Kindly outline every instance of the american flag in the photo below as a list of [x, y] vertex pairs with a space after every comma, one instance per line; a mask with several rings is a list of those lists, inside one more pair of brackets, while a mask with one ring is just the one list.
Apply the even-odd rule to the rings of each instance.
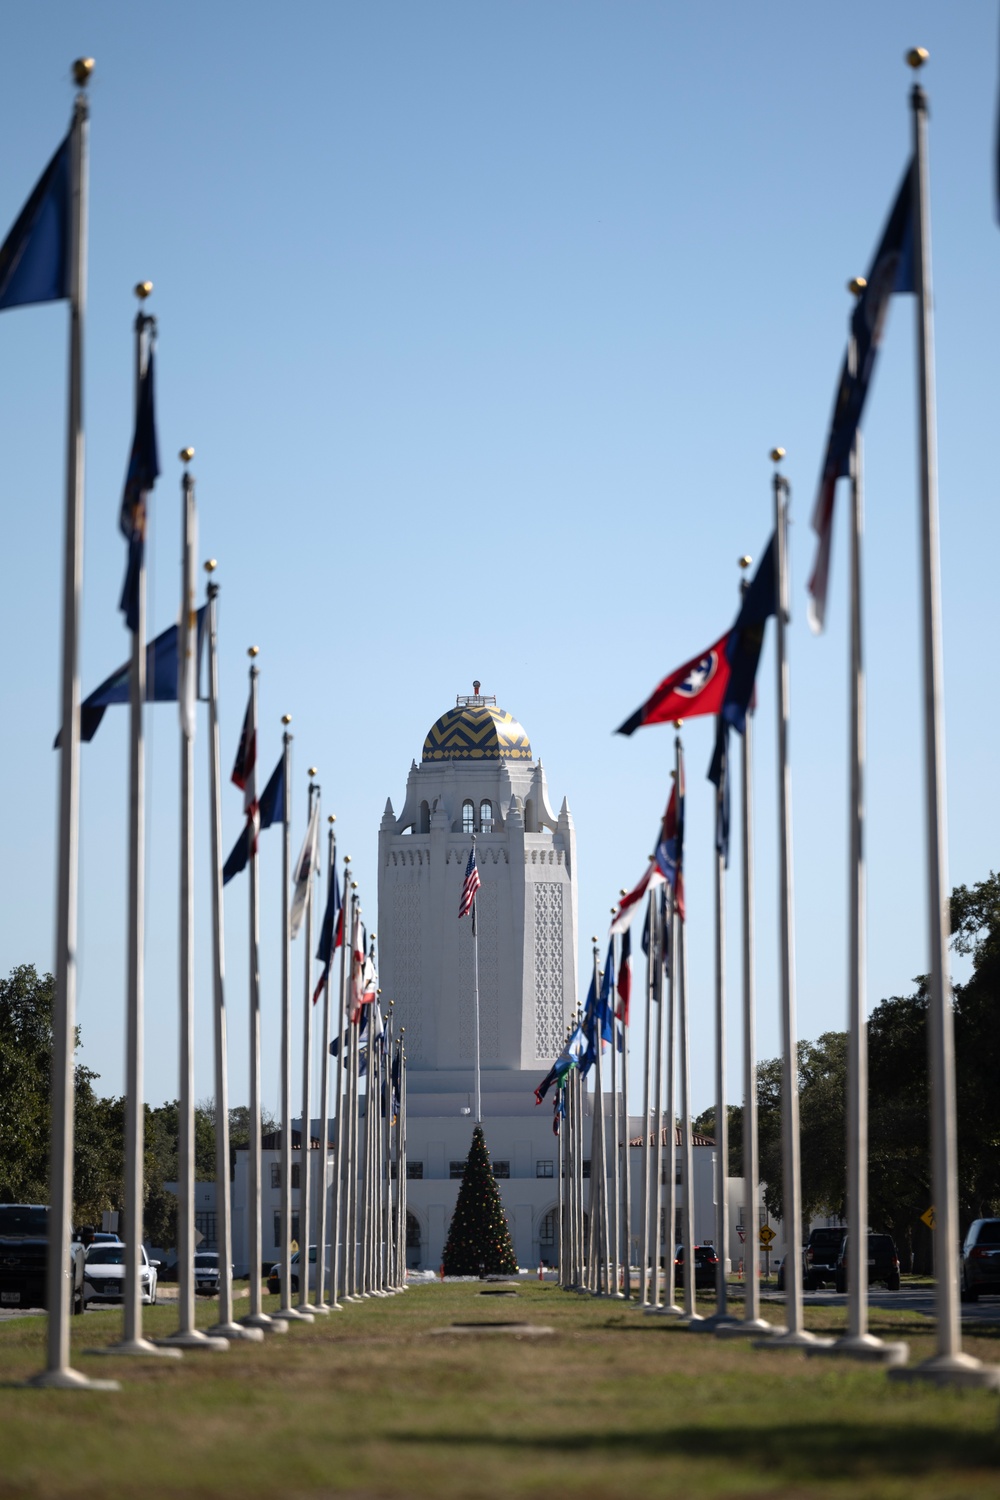
[[259, 829], [259, 809], [256, 791], [255, 767], [256, 763], [256, 706], [252, 687], [242, 730], [231, 780], [244, 794], [244, 806], [250, 838], [250, 857], [256, 854]]
[[472, 845], [461, 894], [459, 913], [459, 919], [467, 915], [473, 908], [476, 895], [481, 883], [476, 861], [475, 844]]

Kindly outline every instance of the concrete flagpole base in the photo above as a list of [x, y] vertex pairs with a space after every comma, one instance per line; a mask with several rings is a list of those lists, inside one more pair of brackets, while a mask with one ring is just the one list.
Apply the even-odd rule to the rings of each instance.
[[114, 1380], [92, 1379], [69, 1367], [58, 1370], [45, 1370], [23, 1382], [25, 1388], [85, 1391], [116, 1392], [121, 1390], [121, 1383]]
[[229, 1344], [225, 1338], [210, 1336], [198, 1330], [178, 1330], [174, 1334], [154, 1339], [153, 1343], [162, 1348], [169, 1348], [223, 1351], [228, 1350]]
[[182, 1358], [182, 1352], [179, 1348], [161, 1347], [142, 1337], [108, 1346], [94, 1349], [85, 1352], [102, 1356], [143, 1357]]
[[734, 1325], [738, 1321], [732, 1313], [722, 1313], [718, 1312], [691, 1323], [692, 1331], [716, 1334], [721, 1329]]
[[325, 1303], [319, 1303], [317, 1304], [312, 1304], [310, 1308], [311, 1312], [314, 1316], [328, 1316], [330, 1309]]
[[275, 1316], [285, 1323], [298, 1322], [312, 1323], [314, 1319], [312, 1311], [307, 1311], [296, 1308], [284, 1307], [278, 1310]]
[[829, 1348], [834, 1341], [828, 1338], [822, 1338], [805, 1330], [794, 1332], [782, 1328], [770, 1338], [760, 1340], [755, 1346], [769, 1349], [810, 1350], [824, 1347]]
[[734, 1323], [720, 1324], [715, 1331], [718, 1338], [756, 1337], [767, 1337], [776, 1330], [763, 1319], [745, 1319]]
[[289, 1324], [282, 1319], [261, 1312], [248, 1314], [245, 1318], [241, 1320], [246, 1327], [259, 1329], [266, 1333], [287, 1332]]
[[683, 1319], [685, 1315], [683, 1309], [674, 1304], [657, 1306], [651, 1305], [644, 1306], [641, 1310], [644, 1316], [663, 1317], [674, 1319]]
[[941, 1386], [1000, 1389], [1000, 1366], [987, 1364], [961, 1352], [953, 1355], [937, 1355], [914, 1366], [890, 1368], [887, 1373], [889, 1380], [904, 1382], [926, 1381]]
[[297, 1307], [297, 1311], [313, 1319], [320, 1310], [317, 1305], [306, 1303], [300, 1303]]
[[832, 1345], [806, 1349], [807, 1356], [857, 1359], [862, 1362], [878, 1363], [893, 1367], [905, 1365], [909, 1357], [909, 1345], [904, 1342], [886, 1342], [869, 1333], [858, 1336], [846, 1336], [836, 1340]]
[[263, 1330], [245, 1326], [232, 1322], [215, 1325], [206, 1331], [210, 1337], [222, 1338], [232, 1342], [240, 1341], [247, 1342], [263, 1342], [264, 1336]]

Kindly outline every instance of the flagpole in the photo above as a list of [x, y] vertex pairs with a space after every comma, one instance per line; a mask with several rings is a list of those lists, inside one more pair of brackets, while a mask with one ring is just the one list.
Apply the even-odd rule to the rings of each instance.
[[[220, 1274], [217, 1324], [209, 1330], [211, 1335], [231, 1340], [263, 1341], [263, 1331], [246, 1327], [233, 1321], [231, 1185], [230, 1176], [227, 1027], [224, 982], [224, 957], [220, 748], [218, 713], [217, 599], [220, 587], [212, 580], [206, 588], [208, 597], [210, 830], [212, 916], [216, 1169], [216, 1207]], [[217, 565], [213, 558], [204, 564], [210, 579]]]
[[[476, 1123], [482, 1125], [481, 1073], [480, 1012], [477, 918], [477, 907], [478, 895], [474, 895], [471, 916], [473, 951], [474, 1011], [475, 1079], [475, 1099]], [[473, 855], [475, 859], [476, 837], [474, 833], [472, 839]]]
[[281, 1270], [280, 1275], [281, 1305], [276, 1316], [285, 1321], [313, 1321], [312, 1314], [293, 1307], [291, 1294], [292, 1178], [293, 1151], [291, 1117], [292, 1065], [291, 1028], [292, 1024], [290, 918], [288, 901], [290, 884], [291, 764], [291, 746], [294, 736], [287, 730], [293, 716], [287, 713], [282, 716], [283, 795], [281, 913], [282, 947], [281, 1092], [281, 1149], [280, 1178]]
[[[256, 827], [250, 827], [249, 873], [249, 1039], [250, 1085], [248, 1166], [249, 1274], [250, 1311], [241, 1321], [248, 1326], [262, 1328], [266, 1332], [287, 1331], [288, 1323], [263, 1313], [261, 1289], [262, 1252], [261, 1191], [260, 1035], [259, 908], [258, 857], [256, 846]], [[254, 662], [260, 649], [254, 646], [247, 649], [250, 660], [250, 716], [255, 756], [256, 750], [258, 715], [257, 706], [259, 670]]]
[[[752, 729], [754, 714], [751, 706], [747, 711], [742, 739], [741, 766], [742, 942], [743, 1031], [743, 1167], [746, 1207], [744, 1266], [744, 1318], [738, 1323], [724, 1325], [717, 1331], [720, 1337], [770, 1335], [773, 1326], [760, 1317], [758, 1231], [758, 1128], [756, 1078], [754, 928], [755, 924], [752, 804]], [[745, 573], [753, 559], [745, 554], [738, 564], [745, 572], [740, 584], [742, 597], [748, 589]]]
[[[778, 572], [778, 607], [776, 613], [776, 643], [779, 841], [779, 939], [782, 1031], [782, 1082], [781, 1086], [783, 1195], [782, 1214], [786, 1251], [783, 1261], [787, 1328], [766, 1343], [768, 1348], [798, 1348], [816, 1345], [817, 1339], [804, 1328], [802, 1296], [803, 1283], [797, 1035], [795, 997], [790, 770], [788, 762], [789, 712], [789, 677], [785, 632], [788, 623], [787, 520], [788, 482], [776, 466], [773, 478], [774, 511]], [[777, 467], [786, 451], [778, 446], [771, 451], [771, 459]]]
[[651, 1040], [653, 1017], [652, 1006], [653, 998], [655, 952], [654, 933], [654, 910], [655, 892], [650, 889], [647, 902], [647, 925], [646, 1004], [645, 1011], [642, 1119], [642, 1227], [640, 1239], [640, 1305], [644, 1310], [650, 1306], [651, 1258], [649, 1223], [649, 1206], [651, 1177], [650, 1090]]
[[[611, 1215], [611, 1272], [609, 1294], [616, 1299], [624, 1296], [620, 1289], [621, 1265], [621, 1195], [622, 1191], [620, 1159], [620, 1119], [617, 1058], [618, 1044], [616, 991], [617, 965], [616, 943], [613, 934], [610, 947], [612, 1028], [611, 1059], [611, 1085], [612, 1107], [611, 1118], [612, 1140], [612, 1199], [613, 1211]], [[612, 920], [617, 908], [611, 907]]]
[[624, 1229], [624, 1265], [624, 1299], [630, 1303], [632, 1290], [631, 1271], [631, 1213], [632, 1207], [629, 1102], [628, 1088], [629, 1036], [628, 1022], [623, 1015], [622, 1028], [623, 1049], [622, 1058], [622, 1096], [621, 1113], [623, 1117], [623, 1139], [621, 1148], [624, 1158], [621, 1211]]
[[[652, 1291], [648, 1311], [658, 1314], [661, 1310], [660, 1246], [662, 1237], [664, 1117], [663, 1106], [664, 1067], [663, 1062], [663, 950], [659, 908], [654, 899], [650, 933], [650, 952], [654, 970], [652, 998], [656, 1004], [655, 1050], [653, 1059], [654, 1079], [654, 1109], [655, 1125], [650, 1147], [650, 1230]], [[672, 1259], [672, 1224], [668, 1233], [664, 1256]], [[673, 1160], [673, 1139], [671, 1118], [669, 1154], [671, 1165]]]
[[684, 1314], [676, 1303], [676, 1259], [675, 1255], [677, 1198], [676, 1187], [676, 1021], [675, 956], [678, 949], [677, 934], [679, 922], [673, 887], [668, 884], [666, 892], [666, 920], [660, 958], [661, 968], [667, 969], [663, 959], [669, 956], [669, 968], [664, 975], [664, 995], [666, 1040], [664, 1064], [665, 1075], [664, 1108], [669, 1146], [665, 1219], [666, 1217], [669, 1254], [666, 1260], [663, 1312], [678, 1318]]
[[[160, 1342], [177, 1347], [228, 1350], [225, 1337], [209, 1337], [195, 1327], [194, 1116], [194, 818], [193, 801], [195, 712], [197, 703], [199, 654], [197, 649], [196, 550], [197, 526], [194, 483], [189, 467], [195, 449], [186, 446], [179, 454], [182, 465], [182, 581], [178, 645], [178, 694], [181, 748], [180, 767], [180, 872], [179, 915], [180, 1027], [180, 1097], [179, 1102], [177, 1246], [178, 1254], [178, 1330]], [[220, 1263], [220, 1290], [225, 1267]]]
[[[329, 1231], [327, 1172], [329, 1157], [329, 1085], [330, 1062], [329, 1053], [331, 1024], [330, 977], [328, 972], [324, 993], [319, 1053], [320, 1057], [320, 1182], [318, 1198], [318, 1244], [324, 1248], [318, 1252], [316, 1306], [326, 1315], [331, 1309], [331, 1304], [325, 1300], [325, 1247]], [[336, 852], [335, 815], [328, 816], [328, 843], [327, 884], [331, 891], [336, 877]], [[332, 1295], [336, 1305], [336, 1287], [332, 1286]], [[333, 1267], [331, 1256], [331, 1279]]]
[[[911, 93], [914, 160], [914, 261], [917, 325], [920, 517], [926, 816], [927, 820], [928, 932], [930, 951], [930, 987], [928, 1017], [931, 1099], [932, 1177], [937, 1354], [911, 1370], [892, 1371], [894, 1377], [931, 1379], [939, 1383], [1000, 1387], [1000, 1367], [986, 1365], [962, 1352], [956, 1250], [959, 1237], [954, 1042], [948, 940], [950, 926], [947, 850], [943, 677], [941, 625], [936, 411], [934, 369], [929, 174], [927, 143], [928, 102], [922, 87], [915, 83]], [[916, 72], [928, 59], [926, 49], [913, 48], [906, 60]]]
[[[310, 867], [304, 913], [304, 1002], [302, 1045], [302, 1117], [300, 1135], [299, 1296], [298, 1311], [314, 1315], [319, 1309], [311, 1303], [308, 1284], [312, 1213], [311, 1193], [312, 1171], [311, 1144], [312, 1002], [311, 968], [312, 954], [312, 897], [315, 871]], [[315, 780], [318, 768], [311, 766], [308, 771], [307, 824], [311, 827], [314, 800], [319, 800], [320, 789]], [[319, 1258], [324, 1252], [323, 1247], [317, 1245], [317, 1285], [319, 1274]]]
[[346, 1001], [350, 970], [347, 956], [351, 946], [353, 930], [353, 899], [349, 881], [351, 856], [344, 855], [344, 883], [341, 914], [341, 959], [337, 1024], [338, 1051], [335, 1082], [336, 1122], [334, 1176], [332, 1278], [333, 1308], [341, 1308], [339, 1298], [343, 1290], [342, 1273], [346, 1263], [343, 1223], [344, 1188], [344, 1156], [347, 1140], [345, 1128], [344, 1071]]
[[60, 691], [62, 735], [60, 751], [55, 954], [55, 992], [51, 1086], [49, 1253], [47, 1267], [47, 1303], [46, 1368], [28, 1381], [40, 1388], [120, 1390], [119, 1382], [90, 1379], [70, 1366], [70, 1323], [73, 1288], [67, 1285], [66, 1272], [72, 1252], [74, 1113], [78, 913], [80, 692], [79, 681], [79, 626], [82, 577], [84, 480], [84, 452], [82, 355], [86, 300], [86, 263], [89, 107], [85, 90], [95, 63], [88, 57], [73, 63], [74, 80], [78, 88], [71, 127], [69, 259], [70, 263], [69, 364], [64, 539], [61, 686]]
[[[181, 1349], [156, 1345], [143, 1337], [139, 1246], [142, 1240], [144, 1191], [144, 1112], [143, 1089], [144, 1011], [144, 725], [146, 634], [146, 571], [144, 549], [140, 554], [136, 589], [137, 627], [131, 632], [129, 802], [129, 868], [127, 914], [126, 1075], [124, 1214], [126, 1254], [123, 1305], [123, 1338], [106, 1352], [130, 1356], [181, 1357]], [[141, 304], [152, 290], [152, 284], [144, 281], [134, 288], [141, 305], [135, 320], [135, 408], [138, 413], [140, 386], [155, 335], [155, 319], [142, 311]]]

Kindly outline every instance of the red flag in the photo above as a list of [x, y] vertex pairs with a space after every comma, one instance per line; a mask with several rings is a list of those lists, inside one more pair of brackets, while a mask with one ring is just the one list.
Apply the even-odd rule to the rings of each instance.
[[621, 900], [618, 911], [612, 922], [610, 930], [612, 934], [624, 932], [628, 929], [640, 903], [648, 890], [664, 883], [664, 877], [654, 860], [649, 865], [638, 883]]
[[622, 940], [617, 983], [618, 1004], [616, 1008], [616, 1017], [622, 1020], [627, 1026], [629, 1018], [629, 1006], [632, 980], [631, 971], [631, 934], [630, 929], [626, 929]]
[[669, 722], [698, 715], [717, 714], [721, 709], [729, 678], [730, 668], [726, 653], [728, 633], [698, 656], [687, 662], [660, 683], [644, 704], [621, 725], [616, 732], [629, 736], [639, 727], [647, 724]]

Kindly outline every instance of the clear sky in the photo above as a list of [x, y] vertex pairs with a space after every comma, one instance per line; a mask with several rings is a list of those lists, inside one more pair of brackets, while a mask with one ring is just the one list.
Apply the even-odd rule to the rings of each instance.
[[[850, 306], [844, 283], [865, 269], [910, 152], [908, 46], [928, 46], [939, 421], [951, 883], [977, 881], [998, 864], [993, 572], [1000, 550], [995, 450], [1000, 334], [1000, 239], [991, 194], [998, 47], [993, 3], [651, 3], [647, 0], [458, 0], [154, 5], [55, 0], [7, 14], [0, 112], [0, 235], [5, 233], [67, 125], [72, 58], [92, 53], [91, 224], [86, 366], [87, 498], [82, 660], [85, 693], [127, 656], [118, 600], [125, 557], [116, 522], [131, 425], [133, 283], [154, 280], [162, 478], [154, 494], [149, 622], [158, 631], [177, 616], [180, 529], [178, 448], [195, 445], [203, 555], [220, 559], [223, 763], [228, 775], [246, 700], [246, 647], [259, 643], [262, 772], [279, 756], [281, 713], [294, 714], [294, 846], [304, 833], [306, 767], [314, 762], [374, 926], [377, 831], [387, 795], [397, 807], [428, 727], [475, 678], [526, 726], [556, 803], [566, 794], [578, 828], [581, 967], [619, 889], [640, 876], [666, 795], [673, 734], [649, 727], [627, 741], [611, 732], [665, 673], [721, 635], [735, 613], [740, 553], [760, 555], [771, 528], [769, 448], [782, 443], [793, 488], [791, 678], [799, 1032], [805, 1038], [845, 1026], [847, 731], [846, 510], [838, 509], [828, 634], [814, 640], [804, 619], [811, 509]], [[59, 605], [65, 412], [66, 308], [61, 303], [0, 317], [4, 817], [0, 888], [0, 966], [52, 966]], [[870, 1000], [905, 991], [926, 965], [912, 299], [896, 299], [866, 416]], [[126, 711], [113, 709], [82, 758], [81, 1059], [116, 1093], [124, 1076]], [[149, 713], [146, 1094], [153, 1103], [177, 1095], [177, 716], [163, 706]], [[713, 1097], [710, 724], [687, 725], [689, 949], [695, 1109]], [[778, 1054], [773, 640], [761, 664], [757, 765], [759, 1054]], [[278, 1109], [279, 838], [263, 836], [264, 1101]], [[198, 737], [198, 1095], [212, 1092], [205, 718]], [[239, 881], [226, 898], [232, 1100], [246, 1099], [246, 887]], [[738, 882], [730, 876], [730, 1098], [739, 1098]], [[225, 787], [226, 847], [240, 831], [241, 797]], [[294, 947], [296, 1011], [301, 993], [301, 938]]]

